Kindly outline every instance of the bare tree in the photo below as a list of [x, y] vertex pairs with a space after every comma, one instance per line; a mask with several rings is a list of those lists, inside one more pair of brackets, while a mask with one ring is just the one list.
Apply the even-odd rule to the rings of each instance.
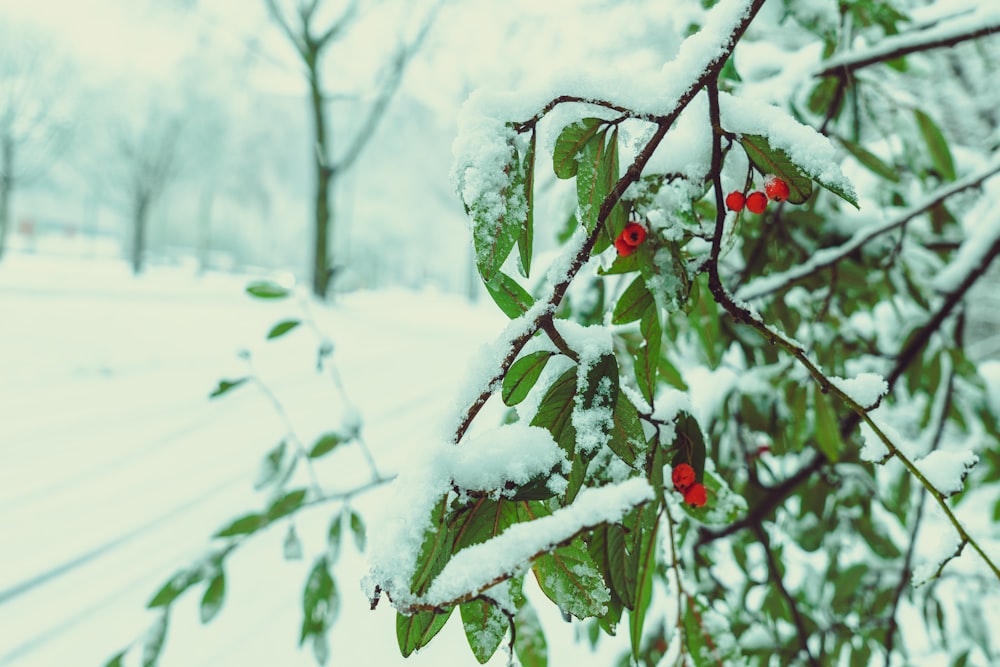
[[52, 56], [50, 50], [19, 33], [0, 36], [0, 260], [7, 247], [13, 197], [16, 187], [41, 176], [61, 149], [65, 148], [68, 136], [69, 124], [61, 112], [59, 102], [66, 97], [64, 85], [66, 76]]
[[144, 124], [135, 128], [122, 127], [117, 131], [115, 148], [118, 162], [114, 185], [124, 198], [131, 224], [131, 242], [129, 246], [129, 257], [134, 275], [140, 274], [143, 268], [148, 234], [148, 227], [151, 210], [178, 172], [178, 143], [181, 133], [181, 122], [178, 117], [154, 111], [150, 112]]
[[313, 231], [313, 247], [311, 289], [321, 299], [327, 296], [333, 274], [332, 252], [336, 210], [334, 198], [338, 177], [351, 168], [373, 134], [401, 82], [406, 65], [419, 47], [430, 26], [439, 5], [435, 3], [413, 41], [399, 44], [388, 64], [374, 99], [364, 116], [359, 129], [344, 142], [345, 149], [336, 151], [327, 105], [329, 100], [325, 89], [323, 61], [329, 47], [345, 34], [357, 17], [359, 9], [359, 0], [350, 0], [343, 12], [326, 27], [317, 26], [317, 12], [323, 0], [289, 0], [284, 4], [279, 0], [265, 0], [268, 13], [294, 47], [302, 63], [309, 88], [309, 109], [313, 124], [314, 146], [311, 158], [315, 173], [315, 189]]

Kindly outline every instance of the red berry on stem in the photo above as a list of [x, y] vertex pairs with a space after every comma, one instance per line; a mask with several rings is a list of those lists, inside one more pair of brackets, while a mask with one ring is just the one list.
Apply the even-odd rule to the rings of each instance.
[[781, 202], [787, 200], [789, 193], [789, 187], [786, 181], [774, 175], [770, 175], [765, 180], [765, 190], [767, 197], [774, 201]]
[[707, 501], [707, 494], [704, 485], [700, 483], [695, 483], [684, 492], [684, 501], [694, 507], [701, 507], [705, 505]]
[[746, 205], [747, 209], [756, 214], [763, 213], [767, 206], [768, 201], [767, 196], [763, 193], [758, 191], [754, 191], [747, 196], [746, 201]]
[[644, 227], [638, 223], [630, 222], [625, 227], [619, 238], [623, 239], [625, 243], [626, 243], [633, 247], [636, 247], [642, 243], [646, 236], [646, 231]]
[[628, 243], [623, 236], [620, 235], [615, 241], [614, 244], [620, 256], [625, 257], [629, 256], [635, 251], [636, 247]]
[[745, 198], [742, 192], [738, 191], [733, 191], [726, 196], [725, 203], [726, 206], [729, 210], [738, 212], [744, 208]]
[[675, 489], [683, 493], [695, 482], [696, 476], [694, 469], [688, 463], [681, 463], [673, 468], [672, 475], [672, 479]]

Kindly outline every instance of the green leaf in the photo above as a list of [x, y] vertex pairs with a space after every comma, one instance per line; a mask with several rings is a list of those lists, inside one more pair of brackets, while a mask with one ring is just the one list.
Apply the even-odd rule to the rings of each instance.
[[212, 578], [205, 591], [201, 601], [199, 610], [201, 622], [205, 624], [213, 620], [221, 609], [224, 601], [225, 591], [225, 574], [221, 571]]
[[298, 536], [293, 522], [289, 522], [288, 529], [282, 547], [283, 555], [284, 559], [288, 561], [301, 560], [303, 556], [303, 549], [302, 544]]
[[473, 218], [473, 238], [478, 269], [484, 283], [492, 281], [515, 246], [528, 212], [525, 197], [525, 175], [517, 158], [515, 149], [512, 144], [510, 162], [504, 167], [509, 180], [501, 192], [486, 193], [471, 204], [469, 210]]
[[217, 387], [209, 394], [209, 398], [215, 398], [224, 394], [238, 387], [246, 382], [251, 378], [245, 377], [233, 380], [220, 380]]
[[427, 645], [444, 626], [455, 608], [450, 606], [445, 613], [439, 614], [432, 611], [422, 611], [409, 616], [397, 613], [396, 624], [396, 631], [398, 644], [403, 658], [408, 657], [415, 651]]
[[532, 257], [533, 233], [534, 182], [536, 141], [536, 132], [532, 130], [529, 143], [522, 170], [525, 175], [524, 182], [524, 194], [527, 207], [527, 215], [517, 240], [520, 272], [525, 278], [529, 277]]
[[860, 145], [845, 139], [839, 139], [842, 146], [846, 149], [863, 165], [877, 175], [892, 182], [899, 182], [900, 178], [897, 170], [893, 167], [887, 164], [878, 157]]
[[632, 551], [633, 565], [636, 589], [633, 597], [634, 607], [629, 614], [629, 632], [633, 658], [638, 663], [645, 618], [652, 599], [652, 590], [656, 567], [657, 534], [659, 525], [656, 511], [651, 504], [637, 508], [636, 512], [637, 520], [633, 532], [635, 536], [635, 544]]
[[697, 420], [688, 412], [680, 412], [676, 418], [675, 436], [674, 445], [676, 450], [671, 462], [671, 466], [675, 467], [682, 463], [688, 463], [695, 471], [696, 481], [704, 483], [704, 475], [706, 452], [705, 440]]
[[287, 319], [279, 322], [270, 329], [267, 335], [268, 340], [274, 339], [284, 335], [296, 328], [302, 323], [300, 319]]
[[447, 496], [443, 496], [434, 507], [432, 511], [430, 524], [425, 531], [419, 555], [416, 561], [417, 567], [411, 582], [411, 590], [417, 595], [424, 594], [434, 578], [439, 574], [446, 564], [452, 552], [455, 539], [455, 532], [446, 524], [447, 508]]
[[715, 645], [707, 630], [703, 627], [698, 605], [694, 598], [688, 595], [684, 619], [685, 642], [687, 647], [687, 652], [692, 656], [694, 667], [712, 667], [716, 664], [712, 657]]
[[228, 537], [240, 535], [248, 535], [253, 533], [267, 524], [267, 517], [258, 513], [251, 513], [238, 518], [234, 520], [224, 528], [215, 533], [215, 537]]
[[630, 579], [627, 570], [628, 555], [626, 549], [626, 539], [624, 528], [619, 524], [609, 524], [606, 528], [606, 550], [608, 570], [611, 588], [626, 608], [631, 609], [635, 608], [635, 581]]
[[313, 459], [319, 458], [327, 454], [332, 451], [345, 440], [341, 434], [336, 432], [329, 432], [318, 438], [310, 450], [308, 456]]
[[817, 390], [814, 395], [814, 403], [816, 416], [815, 435], [818, 447], [831, 462], [837, 462], [842, 445], [836, 416], [827, 396]]
[[455, 536], [453, 554], [470, 546], [484, 542], [498, 535], [518, 521], [516, 504], [505, 499], [496, 500], [485, 498], [479, 498], [458, 518], [454, 526]]
[[811, 196], [813, 187], [812, 179], [808, 176], [795, 164], [784, 150], [773, 148], [765, 136], [749, 134], [741, 136], [741, 142], [748, 157], [756, 168], [763, 174], [773, 174], [781, 178], [788, 184], [789, 190], [788, 202], [792, 204], [802, 204]]
[[267, 512], [267, 521], [274, 521], [290, 514], [299, 509], [303, 504], [307, 493], [307, 489], [296, 489], [286, 493], [272, 503]]
[[610, 594], [605, 585], [602, 574], [594, 563], [581, 539], [576, 538], [568, 544], [537, 558], [532, 568], [539, 586], [545, 595], [551, 600], [564, 612], [582, 619], [603, 614], [605, 606], [610, 599]]
[[567, 179], [577, 175], [578, 169], [578, 155], [599, 130], [601, 119], [593, 118], [584, 118], [565, 127], [556, 140], [553, 152], [553, 166], [554, 172], [558, 178]]
[[351, 510], [350, 517], [350, 527], [358, 551], [363, 553], [366, 546], [366, 527], [361, 516], [357, 513]]
[[168, 628], [169, 613], [165, 610], [150, 629], [146, 636], [142, 651], [142, 667], [154, 667], [158, 661], [164, 645]]
[[546, 428], [552, 433], [554, 439], [566, 453], [568, 458], [574, 457], [576, 448], [576, 433], [571, 421], [577, 382], [577, 367], [571, 367], [558, 378], [548, 389], [540, 404], [535, 416], [532, 420], [531, 425]]
[[341, 543], [342, 529], [345, 517], [343, 513], [338, 513], [331, 520], [328, 532], [328, 551], [331, 562], [336, 562], [339, 558]]
[[516, 632], [514, 644], [514, 650], [523, 667], [548, 667], [548, 656], [546, 639], [539, 619], [534, 609], [526, 599], [518, 609], [516, 616]]
[[484, 600], [473, 600], [460, 605], [460, 613], [467, 640], [474, 655], [480, 664], [484, 664], [493, 656], [509, 629], [509, 621], [500, 609]]
[[279, 284], [273, 281], [263, 280], [258, 281], [254, 281], [247, 285], [246, 292], [251, 296], [262, 299], [278, 299], [287, 297], [290, 293], [290, 289]]
[[513, 406], [523, 401], [536, 383], [552, 354], [546, 351], [539, 351], [524, 356], [512, 364], [503, 380], [501, 392], [501, 398], [506, 405]]
[[934, 167], [943, 179], [947, 181], [955, 181], [956, 175], [953, 158], [947, 141], [940, 129], [930, 116], [919, 109], [913, 109], [921, 133], [928, 147]]
[[512, 319], [519, 317], [528, 311], [534, 303], [534, 299], [516, 280], [502, 272], [497, 271], [492, 279], [484, 283], [491, 297], [505, 315]]
[[726, 526], [739, 519], [746, 507], [746, 500], [734, 493], [724, 479], [714, 471], [706, 469], [700, 480], [706, 488], [706, 504], [701, 507], [693, 507], [685, 503], [680, 504], [688, 515], [703, 525], [712, 526]]
[[648, 309], [655, 306], [654, 297], [647, 287], [643, 276], [637, 276], [624, 291], [616, 304], [612, 317], [612, 324], [620, 325], [639, 320]]
[[317, 558], [306, 580], [302, 598], [303, 620], [300, 638], [300, 646], [310, 636], [325, 633], [335, 619], [339, 611], [339, 599], [334, 581], [330, 573], [328, 558], [324, 555]]
[[579, 159], [579, 166], [576, 180], [578, 204], [582, 224], [588, 233], [592, 232], [597, 224], [602, 203], [617, 178], [617, 150], [606, 144], [607, 132], [604, 130], [596, 134], [584, 147]]
[[790, 204], [802, 204], [812, 195], [812, 180], [816, 181], [823, 187], [837, 195], [857, 208], [859, 207], [856, 194], [848, 187], [838, 180], [832, 180], [826, 172], [816, 167], [810, 169], [802, 165], [795, 164], [784, 150], [773, 148], [766, 137], [759, 135], [742, 135], [741, 142], [751, 162], [764, 174], [776, 174], [788, 183], [790, 193], [788, 199]]
[[178, 597], [190, 587], [202, 579], [200, 571], [196, 569], [185, 569], [178, 572], [165, 583], [150, 600], [147, 604], [147, 608], [152, 608], [168, 606]]
[[122, 650], [111, 658], [107, 663], [105, 663], [104, 667], [123, 667], [123, 661], [126, 651]]
[[281, 471], [283, 459], [286, 449], [286, 441], [282, 440], [264, 456], [259, 467], [257, 476], [254, 482], [254, 489], [260, 490], [277, 479]]
[[611, 437], [608, 444], [612, 451], [621, 459], [630, 466], [635, 466], [638, 458], [638, 451], [644, 446], [644, 435], [637, 409], [623, 391], [619, 392], [613, 415], [614, 426], [611, 432]]

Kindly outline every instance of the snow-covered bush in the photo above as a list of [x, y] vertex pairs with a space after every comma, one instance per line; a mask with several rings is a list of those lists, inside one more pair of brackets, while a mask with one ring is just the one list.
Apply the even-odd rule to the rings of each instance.
[[[474, 657], [484, 663], [508, 640], [512, 662], [546, 665], [542, 628], [524, 588], [531, 579], [563, 614], [589, 623], [591, 642], [604, 634], [627, 633], [631, 646], [622, 665], [807, 665], [995, 664], [1000, 648], [983, 621], [1000, 596], [997, 420], [987, 403], [984, 382], [964, 352], [964, 299], [1000, 251], [1000, 159], [996, 115], [955, 128], [943, 122], [942, 109], [982, 92], [963, 83], [996, 59], [999, 10], [945, 3], [917, 10], [878, 0], [823, 2], [721, 0], [715, 3], [681, 2], [688, 36], [670, 62], [653, 71], [567, 72], [531, 89], [476, 92], [465, 106], [455, 148], [454, 181], [469, 213], [479, 275], [510, 324], [471, 370], [449, 438], [430, 448], [392, 484], [395, 501], [386, 516], [367, 516], [371, 568], [365, 579], [373, 607], [385, 599], [398, 611], [397, 640], [404, 656], [428, 644], [458, 609]], [[305, 589], [302, 640], [313, 639], [323, 659], [333, 587], [328, 560], [320, 560]], [[967, 60], [947, 69], [938, 52], [982, 38]], [[540, 263], [534, 247], [556, 235], [559, 251]], [[562, 215], [554, 213], [563, 194], [573, 202]]]

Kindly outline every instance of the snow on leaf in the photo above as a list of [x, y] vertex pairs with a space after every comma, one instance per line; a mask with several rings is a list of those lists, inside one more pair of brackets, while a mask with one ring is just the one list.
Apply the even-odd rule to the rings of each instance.
[[[430, 586], [424, 599], [430, 604], [442, 604], [483, 588], [500, 578], [520, 572], [533, 558], [549, 552], [587, 528], [607, 522], [618, 522], [632, 508], [653, 499], [652, 490], [643, 478], [634, 478], [619, 484], [582, 490], [572, 504], [556, 510], [550, 515], [515, 524], [494, 539], [463, 549], [454, 555]], [[553, 568], [562, 572], [556, 581], [551, 581], [550, 591], [564, 585], [576, 586], [579, 581], [591, 577], [586, 562], [592, 563], [583, 548], [583, 557], [571, 550], [561, 562], [549, 561], [542, 570], [549, 572]], [[599, 607], [608, 601], [599, 592], [567, 601], [570, 613], [586, 611], [600, 613]], [[598, 571], [599, 586], [603, 590], [604, 584]], [[575, 595], [566, 588], [566, 596]]]

